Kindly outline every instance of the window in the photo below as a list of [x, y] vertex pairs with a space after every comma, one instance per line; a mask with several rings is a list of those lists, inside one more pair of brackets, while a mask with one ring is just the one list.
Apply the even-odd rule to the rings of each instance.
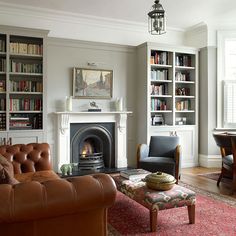
[[218, 53], [217, 66], [218, 70], [217, 77], [217, 128], [229, 128], [236, 129], [236, 32], [228, 31], [218, 31]]

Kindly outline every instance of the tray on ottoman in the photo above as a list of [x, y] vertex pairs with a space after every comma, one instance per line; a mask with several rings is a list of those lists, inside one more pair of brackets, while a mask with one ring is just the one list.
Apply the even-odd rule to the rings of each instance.
[[151, 189], [147, 187], [145, 182], [141, 181], [134, 182], [129, 180], [122, 177], [118, 174], [112, 176], [116, 184], [118, 190], [145, 207], [150, 210], [150, 227], [152, 232], [156, 231], [158, 211], [161, 210], [180, 207], [187, 206], [188, 208], [188, 213], [190, 225], [191, 224], [195, 223], [195, 207], [196, 197], [194, 192], [184, 187], [175, 184], [173, 188], [169, 190], [163, 191], [159, 191]]

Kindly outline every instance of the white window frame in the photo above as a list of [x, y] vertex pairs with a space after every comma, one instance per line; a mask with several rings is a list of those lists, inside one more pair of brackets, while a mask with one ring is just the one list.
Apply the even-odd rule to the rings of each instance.
[[224, 120], [224, 90], [225, 70], [225, 44], [226, 40], [231, 39], [236, 39], [236, 30], [221, 30], [217, 31], [217, 128], [220, 129], [236, 129], [236, 124], [232, 123], [225, 123]]

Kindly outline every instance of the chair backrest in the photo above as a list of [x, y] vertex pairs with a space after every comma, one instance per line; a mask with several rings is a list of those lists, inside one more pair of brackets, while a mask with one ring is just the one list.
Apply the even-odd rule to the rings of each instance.
[[174, 158], [176, 148], [179, 143], [179, 137], [177, 136], [151, 136], [149, 148], [149, 156], [156, 157], [154, 156], [165, 157], [170, 157]]
[[214, 133], [213, 136], [218, 147], [220, 147], [222, 157], [223, 156], [224, 158], [224, 156], [232, 154], [232, 147], [231, 140], [231, 136], [226, 133]]

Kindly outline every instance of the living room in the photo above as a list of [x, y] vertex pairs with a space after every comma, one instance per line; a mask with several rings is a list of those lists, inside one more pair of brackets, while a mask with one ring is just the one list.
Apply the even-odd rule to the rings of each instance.
[[[226, 2], [218, 1], [204, 1], [196, 2], [184, 0], [175, 5], [169, 0], [160, 1], [166, 13], [166, 33], [159, 35], [153, 35], [148, 32], [148, 19], [147, 15], [155, 1], [128, 2], [112, 1], [33, 1], [0, 0], [0, 9], [1, 29], [9, 35], [40, 35], [44, 40], [44, 87], [43, 104], [44, 127], [42, 132], [15, 132], [12, 137], [13, 143], [46, 142], [50, 145], [53, 168], [56, 172], [60, 170], [61, 165], [70, 162], [70, 136], [68, 132], [69, 123], [66, 119], [75, 121], [82, 112], [86, 112], [94, 105], [103, 111], [84, 116], [78, 123], [96, 121], [109, 122], [114, 120], [118, 121], [116, 136], [116, 154], [115, 167], [136, 167], [137, 163], [136, 155], [138, 143], [148, 143], [150, 136], [150, 113], [147, 92], [149, 85], [142, 81], [142, 76], [148, 77], [146, 68], [141, 68], [140, 64], [149, 63], [147, 51], [152, 49], [170, 52], [170, 59], [177, 52], [189, 53], [193, 55], [194, 67], [195, 85], [188, 85], [187, 88], [194, 89], [194, 98], [189, 98], [194, 106], [194, 113], [179, 114], [162, 112], [166, 123], [171, 115], [172, 127], [155, 127], [154, 133], [163, 135], [176, 134], [182, 138], [181, 145], [184, 153], [183, 170], [183, 179], [198, 184], [193, 174], [199, 173], [197, 167], [210, 168], [211, 171], [220, 171], [222, 160], [220, 150], [217, 146], [213, 137], [214, 132], [234, 132], [235, 126], [225, 124], [223, 115], [224, 107], [222, 103], [224, 94], [221, 86], [225, 62], [223, 57], [224, 49], [223, 44], [227, 38], [231, 39], [235, 37], [235, 14], [236, 5], [233, 0]], [[112, 72], [112, 83], [109, 96], [105, 98], [75, 96], [75, 78], [74, 69], [104, 70]], [[175, 125], [175, 119], [180, 116], [190, 120], [190, 125]], [[11, 132], [3, 132], [2, 139], [9, 139]], [[66, 100], [69, 96], [72, 108], [66, 107]], [[117, 101], [121, 101], [121, 109], [117, 108]], [[145, 53], [141, 53], [143, 45], [147, 49]], [[169, 71], [174, 74], [178, 68]], [[218, 192], [217, 187], [213, 186], [214, 191]], [[69, 117], [64, 114], [72, 112]], [[225, 192], [228, 192], [227, 186]]]

